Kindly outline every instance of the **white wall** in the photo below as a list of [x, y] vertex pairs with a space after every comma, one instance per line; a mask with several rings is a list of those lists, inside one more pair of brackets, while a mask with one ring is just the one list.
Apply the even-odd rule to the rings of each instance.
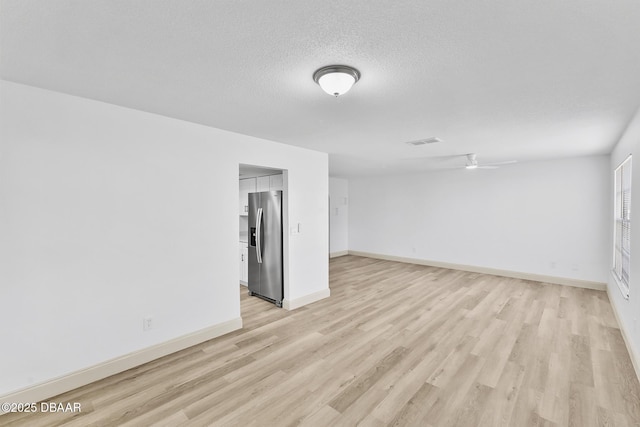
[[[638, 320], [640, 316], [640, 281], [638, 277], [640, 270], [640, 243], [640, 209], [633, 209], [640, 205], [640, 109], [629, 125], [624, 134], [612, 152], [611, 157], [609, 176], [609, 184], [612, 189], [614, 185], [613, 176], [615, 170], [629, 154], [633, 154], [632, 163], [632, 201], [631, 230], [631, 261], [629, 299], [625, 299], [622, 295], [612, 274], [608, 275], [608, 291], [611, 301], [615, 308], [620, 322], [620, 326], [624, 333], [627, 344], [630, 348], [637, 372], [640, 368], [640, 326]], [[608, 206], [608, 224], [607, 228], [610, 238], [610, 243], [608, 247], [608, 267], [612, 268], [613, 240], [613, 195]]]
[[348, 251], [348, 219], [349, 215], [348, 196], [348, 182], [346, 179], [331, 177], [329, 179], [329, 186], [330, 200], [329, 204], [330, 208], [329, 216], [330, 220], [330, 254], [339, 254]]
[[[238, 262], [238, 163], [259, 165], [288, 170], [288, 218], [302, 224], [302, 233], [286, 238], [289, 257], [285, 298], [297, 298], [328, 289], [328, 157], [324, 154], [129, 109], [21, 85], [0, 80], [0, 326], [0, 395], [7, 393], [239, 317]], [[142, 332], [142, 317], [153, 316], [154, 329]]]
[[413, 175], [351, 179], [349, 183], [349, 250], [526, 273], [599, 282], [607, 282], [610, 239], [609, 208], [610, 186], [608, 156], [599, 156], [517, 164], [494, 170], [456, 170], [432, 172]]

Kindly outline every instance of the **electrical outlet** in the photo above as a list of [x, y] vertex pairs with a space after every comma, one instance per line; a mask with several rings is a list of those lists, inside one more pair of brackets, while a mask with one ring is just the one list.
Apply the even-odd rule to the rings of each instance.
[[147, 331], [151, 329], [152, 329], [153, 326], [152, 317], [147, 317], [143, 318], [143, 331]]

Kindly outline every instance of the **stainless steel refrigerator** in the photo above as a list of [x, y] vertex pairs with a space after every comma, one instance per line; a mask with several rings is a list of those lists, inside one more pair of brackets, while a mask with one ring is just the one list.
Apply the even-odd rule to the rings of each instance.
[[248, 264], [248, 285], [249, 295], [254, 295], [275, 303], [278, 307], [282, 307], [283, 293], [283, 258], [282, 201], [282, 191], [265, 191], [267, 192], [252, 193], [248, 195], [249, 201], [248, 225], [249, 229]]

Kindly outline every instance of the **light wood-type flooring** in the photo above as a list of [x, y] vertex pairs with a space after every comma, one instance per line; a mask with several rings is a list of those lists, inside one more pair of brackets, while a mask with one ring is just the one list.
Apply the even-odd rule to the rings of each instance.
[[82, 414], [10, 415], [0, 416], [0, 425], [47, 425], [84, 426], [95, 425], [142, 426], [154, 425], [305, 426], [621, 426], [640, 426], [640, 387], [606, 294], [602, 292], [494, 276], [349, 256], [330, 261], [331, 297], [291, 312], [246, 295], [246, 288], [241, 288], [243, 329], [51, 399], [58, 402], [82, 402]]

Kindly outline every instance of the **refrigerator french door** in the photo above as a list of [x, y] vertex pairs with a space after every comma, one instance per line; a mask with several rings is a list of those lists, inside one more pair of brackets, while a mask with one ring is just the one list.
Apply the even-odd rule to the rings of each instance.
[[252, 193], [248, 195], [249, 201], [248, 225], [249, 229], [248, 264], [248, 285], [249, 295], [254, 295], [275, 303], [278, 307], [282, 307], [283, 293], [283, 266], [282, 243], [283, 239], [282, 220], [282, 191], [265, 191], [267, 192]]

